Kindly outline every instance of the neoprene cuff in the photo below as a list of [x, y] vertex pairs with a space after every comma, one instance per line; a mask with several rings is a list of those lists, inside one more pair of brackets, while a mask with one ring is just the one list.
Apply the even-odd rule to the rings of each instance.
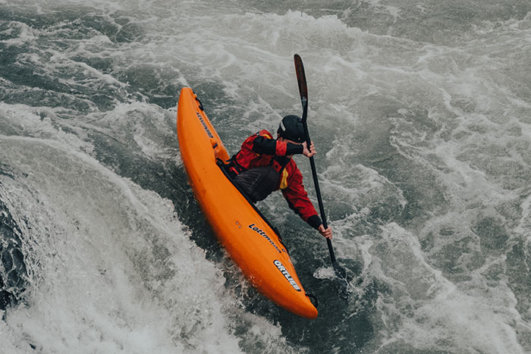
[[311, 226], [316, 229], [318, 229], [322, 222], [319, 216], [317, 215], [312, 215], [307, 219], [307, 223]]

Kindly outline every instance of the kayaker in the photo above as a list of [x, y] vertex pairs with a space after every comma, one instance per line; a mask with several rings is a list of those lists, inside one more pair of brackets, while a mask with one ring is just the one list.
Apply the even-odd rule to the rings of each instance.
[[320, 218], [308, 196], [304, 188], [302, 175], [295, 162], [292, 158], [294, 154], [301, 154], [309, 158], [317, 153], [312, 142], [308, 148], [305, 138], [303, 124], [300, 117], [293, 115], [287, 115], [281, 120], [277, 133], [276, 140], [268, 130], [262, 130], [248, 137], [243, 143], [239, 152], [229, 160], [228, 168], [235, 184], [240, 188], [253, 203], [264, 199], [274, 191], [280, 189], [290, 207], [308, 224], [319, 231], [321, 235], [329, 239], [333, 238], [330, 226], [325, 229]]

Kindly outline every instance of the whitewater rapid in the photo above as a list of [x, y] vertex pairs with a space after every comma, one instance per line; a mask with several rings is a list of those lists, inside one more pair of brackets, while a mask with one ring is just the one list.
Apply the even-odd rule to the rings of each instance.
[[[292, 2], [139, 0], [135, 1], [0, 1], [0, 195], [2, 278], [11, 279], [1, 288], [14, 294], [13, 305], [1, 311], [0, 333], [1, 353], [129, 353], [236, 352], [439, 353], [523, 353], [531, 351], [530, 254], [531, 214], [531, 95], [529, 63], [531, 52], [531, 5], [516, 0], [454, 3], [385, 1]], [[309, 322], [279, 309], [253, 290], [221, 249], [194, 200], [180, 159], [175, 129], [176, 105], [180, 88], [188, 85], [196, 91], [229, 152], [236, 152], [244, 138], [262, 128], [274, 131], [282, 115], [301, 112], [292, 59], [295, 52], [303, 56], [309, 88], [309, 128], [318, 150], [316, 158], [327, 215], [334, 230], [334, 247], [339, 261], [352, 276], [346, 301], [339, 294], [324, 241], [288, 208], [281, 195], [274, 195], [258, 205], [282, 233], [303, 285], [320, 298], [319, 318]], [[20, 252], [24, 257], [7, 277], [5, 255]], [[310, 194], [314, 200], [308, 163], [296, 156]]]

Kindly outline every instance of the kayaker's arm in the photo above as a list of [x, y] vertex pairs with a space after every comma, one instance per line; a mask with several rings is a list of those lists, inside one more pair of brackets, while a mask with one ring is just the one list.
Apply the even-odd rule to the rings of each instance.
[[271, 155], [284, 156], [298, 154], [303, 154], [303, 146], [299, 144], [295, 144], [270, 138], [260, 135], [254, 139], [252, 148], [254, 152], [261, 154], [267, 154]]
[[287, 188], [283, 189], [282, 192], [290, 208], [312, 227], [318, 229], [322, 222], [317, 212], [309, 198], [302, 182], [302, 174], [297, 170], [289, 177], [290, 179]]
[[302, 183], [302, 175], [298, 174], [300, 176], [295, 176], [295, 183], [292, 181], [289, 187], [283, 190], [282, 191], [284, 196], [288, 203], [289, 207], [293, 210], [306, 222], [313, 228], [319, 231], [320, 234], [324, 237], [330, 239], [332, 238], [332, 229], [329, 227], [325, 229], [321, 219], [317, 213], [312, 203], [309, 199]]

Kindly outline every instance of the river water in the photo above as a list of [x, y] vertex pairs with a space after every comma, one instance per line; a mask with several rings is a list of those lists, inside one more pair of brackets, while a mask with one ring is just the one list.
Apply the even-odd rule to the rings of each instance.
[[[89, 0], [0, 0], [0, 353], [525, 353], [531, 350], [531, 2], [518, 0], [407, 1], [401, 0], [267, 1]], [[275, 130], [282, 115], [301, 113], [293, 61], [296, 52], [304, 59], [309, 90], [309, 129], [318, 151], [316, 160], [325, 208], [333, 228], [336, 256], [351, 278], [346, 298], [331, 268], [326, 242], [290, 210], [279, 192], [258, 205], [282, 233], [304, 287], [319, 298], [319, 317], [312, 321], [301, 319], [275, 306], [251, 288], [217, 242], [194, 199], [180, 158], [175, 125], [179, 89], [193, 87], [231, 155], [246, 137], [261, 129]], [[297, 156], [310, 196], [315, 200], [308, 160]]]

